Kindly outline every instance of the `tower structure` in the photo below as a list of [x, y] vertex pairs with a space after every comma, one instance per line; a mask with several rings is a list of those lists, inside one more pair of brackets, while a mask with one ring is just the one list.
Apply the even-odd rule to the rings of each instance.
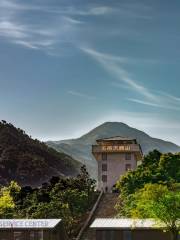
[[136, 139], [117, 136], [116, 137], [106, 138], [96, 140], [97, 144], [92, 146], [92, 153], [97, 161], [98, 165], [98, 190], [102, 190], [106, 191], [111, 192], [119, 177], [129, 170], [135, 170], [138, 164], [142, 161], [143, 155], [141, 148], [141, 146], [137, 143]]

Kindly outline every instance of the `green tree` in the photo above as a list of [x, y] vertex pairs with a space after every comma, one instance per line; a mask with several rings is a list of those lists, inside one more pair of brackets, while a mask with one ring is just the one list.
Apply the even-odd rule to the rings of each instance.
[[157, 220], [157, 223], [163, 223], [167, 231], [171, 232], [173, 240], [178, 240], [178, 233], [180, 230], [180, 191], [173, 191], [169, 190], [167, 186], [162, 185], [158, 184], [146, 184], [143, 188], [139, 190], [135, 193], [130, 196], [129, 200], [124, 207], [129, 211], [129, 215], [134, 218], [153, 218]]
[[95, 188], [96, 181], [94, 179], [90, 178], [89, 174], [86, 169], [86, 167], [87, 166], [83, 165], [80, 170], [80, 174], [77, 177], [75, 182], [77, 189], [84, 191], [87, 193], [88, 201], [88, 205], [90, 208], [90, 206], [94, 192]]
[[127, 174], [123, 175], [117, 183], [117, 187], [121, 193], [121, 197], [123, 196], [127, 197], [128, 195], [133, 193], [139, 189], [143, 188], [145, 184], [150, 183], [155, 183], [164, 184], [170, 187], [172, 183], [176, 183], [180, 182], [180, 153], [174, 154], [171, 153], [167, 154], [161, 154], [158, 150], [154, 150], [144, 157], [142, 164], [138, 166], [138, 168], [134, 171], [129, 171]]
[[163, 154], [160, 159], [159, 166], [160, 171], [163, 171], [166, 176], [166, 178], [171, 179], [174, 181], [175, 179], [178, 182], [180, 182], [180, 153], [172, 154], [173, 153], [169, 153], [167, 154]]
[[16, 182], [12, 181], [9, 186], [5, 187], [2, 187], [0, 190], [0, 217], [3, 218], [9, 218], [13, 217], [15, 208], [15, 203], [13, 197], [13, 195], [17, 194], [20, 190], [20, 188]]
[[[72, 217], [78, 216], [83, 213], [88, 209], [88, 197], [86, 192], [84, 191], [79, 192], [78, 189], [68, 189], [65, 191], [61, 191], [57, 192], [57, 189], [56, 187], [51, 193], [52, 199], [57, 199], [64, 203], [68, 204], [70, 212], [71, 212]], [[56, 194], [53, 193], [55, 193], [56, 191]]]
[[95, 181], [91, 179], [84, 165], [77, 177], [64, 178], [60, 177], [51, 177], [50, 182], [44, 183], [38, 188], [34, 188], [27, 186], [20, 188], [16, 182], [11, 182], [11, 184], [4, 188], [0, 189], [0, 216], [12, 218], [62, 218], [65, 224], [66, 231], [71, 239], [76, 236], [83, 222], [87, 212], [94, 202], [97, 196], [96, 192], [94, 191], [95, 185]]

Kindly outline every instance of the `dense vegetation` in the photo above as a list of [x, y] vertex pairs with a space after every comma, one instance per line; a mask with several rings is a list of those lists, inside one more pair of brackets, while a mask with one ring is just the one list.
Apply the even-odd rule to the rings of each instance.
[[76, 161], [69, 156], [63, 153], [58, 152], [38, 140], [34, 140], [26, 134], [22, 129], [16, 128], [11, 124], [9, 124], [4, 121], [0, 122], [0, 184], [6, 184], [13, 180], [17, 181], [21, 185], [33, 185], [35, 186], [40, 184], [44, 181], [47, 181], [50, 177], [54, 175], [64, 176], [75, 176], [78, 172], [80, 168], [80, 162]]
[[0, 218], [62, 218], [65, 224], [66, 230], [71, 239], [76, 236], [88, 212], [96, 200], [97, 194], [94, 190], [95, 188], [95, 181], [89, 177], [85, 167], [83, 165], [80, 172], [77, 177], [71, 178], [66, 178], [52, 177], [49, 183], [45, 183], [39, 188], [33, 188], [29, 186], [21, 187], [15, 182], [12, 181], [9, 185], [0, 189]]
[[156, 150], [152, 151], [144, 159], [142, 164], [134, 171], [130, 171], [119, 180], [117, 187], [120, 192], [119, 201], [116, 207], [117, 207], [120, 216], [123, 216], [137, 218], [153, 218], [164, 224], [167, 230], [171, 232], [174, 240], [178, 239], [178, 233], [180, 230], [180, 164], [180, 153], [174, 154], [170, 153], [166, 154], [162, 154]]

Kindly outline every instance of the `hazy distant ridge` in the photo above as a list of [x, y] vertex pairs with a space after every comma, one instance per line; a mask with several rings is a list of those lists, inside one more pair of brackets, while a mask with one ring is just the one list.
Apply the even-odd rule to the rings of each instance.
[[180, 146], [170, 142], [155, 138], [153, 138], [144, 132], [120, 122], [107, 122], [95, 128], [86, 134], [79, 138], [75, 139], [66, 140], [58, 141], [48, 141], [47, 144], [52, 147], [58, 151], [62, 151], [76, 159], [84, 163], [88, 166], [89, 171], [94, 175], [94, 171], [96, 171], [96, 162], [93, 157], [91, 153], [91, 145], [95, 143], [97, 139], [102, 138], [115, 136], [119, 136], [136, 138], [138, 142], [141, 146], [144, 154], [145, 154], [154, 149], [161, 151], [162, 153], [171, 152], [180, 152]]

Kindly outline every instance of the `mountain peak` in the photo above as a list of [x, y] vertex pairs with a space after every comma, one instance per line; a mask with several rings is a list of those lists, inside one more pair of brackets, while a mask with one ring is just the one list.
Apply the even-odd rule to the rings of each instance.
[[[87, 134], [89, 134], [93, 132], [106, 131], [111, 130], [109, 129], [114, 129], [114, 130], [116, 129], [129, 128], [131, 127], [126, 124], [122, 122], [113, 122], [107, 121], [109, 122], [105, 122], [101, 124], [95, 128], [91, 130], [86, 134], [83, 136], [87, 136]], [[107, 137], [109, 137], [108, 135]]]
[[129, 125], [127, 125], [127, 124], [123, 122], [119, 122], [115, 121], [116, 122], [108, 121], [106, 122], [105, 122], [98, 126], [99, 127], [105, 126], [109, 127], [117, 125], [118, 126], [124, 126], [129, 127]]
[[118, 136], [136, 139], [139, 144], [141, 145], [143, 153], [146, 154], [150, 151], [156, 149], [163, 153], [168, 152], [180, 152], [180, 147], [172, 143], [165, 141], [159, 139], [153, 138], [144, 132], [130, 126], [122, 122], [105, 122], [100, 125], [88, 132], [88, 133], [77, 139], [62, 141], [53, 145], [52, 141], [50, 146], [54, 148], [59, 151], [63, 151], [69, 155], [74, 157], [76, 159], [80, 160], [82, 163], [87, 165], [88, 170], [92, 176], [96, 177], [96, 170], [97, 172], [96, 162], [92, 156], [91, 149], [92, 145], [96, 143], [96, 140]]

